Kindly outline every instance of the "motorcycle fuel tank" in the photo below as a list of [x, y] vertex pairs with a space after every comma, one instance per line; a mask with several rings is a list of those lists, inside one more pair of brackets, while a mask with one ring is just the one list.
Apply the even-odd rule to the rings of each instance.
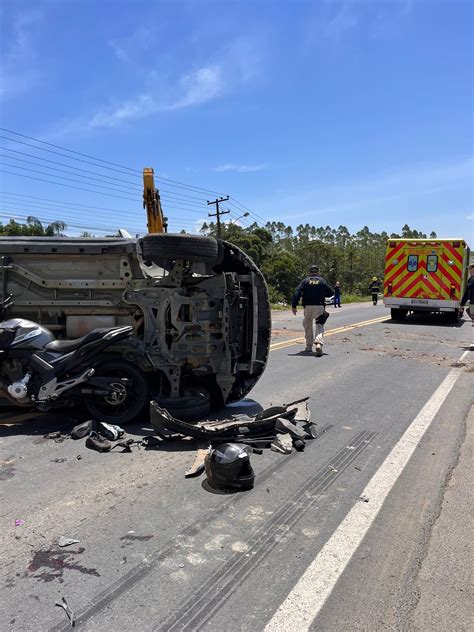
[[10, 345], [10, 348], [21, 349], [31, 349], [40, 350], [48, 343], [55, 339], [52, 333], [44, 327], [34, 322], [24, 319], [17, 318], [4, 321], [0, 326], [15, 330], [15, 337], [13, 341]]

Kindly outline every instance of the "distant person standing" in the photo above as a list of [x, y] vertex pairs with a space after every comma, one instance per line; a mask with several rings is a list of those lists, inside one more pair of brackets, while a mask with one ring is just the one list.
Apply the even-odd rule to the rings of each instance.
[[[328, 314], [325, 310], [325, 299], [333, 295], [334, 291], [328, 284], [325, 279], [319, 276], [319, 269], [316, 265], [312, 265], [309, 270], [309, 276], [302, 280], [295, 292], [292, 302], [292, 311], [295, 316], [297, 313], [297, 305], [301, 299], [304, 309], [304, 317], [303, 324], [305, 333], [306, 347], [306, 352], [311, 352], [314, 342], [317, 357], [322, 356], [323, 339], [324, 329], [324, 322], [327, 320]], [[316, 339], [314, 335], [313, 323], [316, 323]]]
[[372, 297], [373, 305], [377, 305], [378, 299], [378, 294], [380, 290], [380, 284], [376, 276], [375, 275], [372, 279], [371, 283], [369, 285], [369, 293], [370, 291]]
[[334, 288], [334, 306], [335, 308], [339, 307], [340, 309], [341, 305], [341, 292], [340, 283], [341, 282], [337, 281]]
[[466, 310], [471, 319], [473, 327], [474, 325], [474, 263], [469, 266], [469, 276], [467, 284], [466, 289], [461, 300], [461, 308], [469, 301], [469, 308]]

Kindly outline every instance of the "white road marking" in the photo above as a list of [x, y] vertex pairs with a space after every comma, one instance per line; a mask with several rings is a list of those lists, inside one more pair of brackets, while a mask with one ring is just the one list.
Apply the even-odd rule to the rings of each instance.
[[[386, 498], [404, 469], [420, 441], [462, 372], [463, 368], [453, 368], [415, 418], [363, 491], [360, 495], [368, 498], [370, 502], [358, 502], [347, 515], [285, 599], [265, 628], [265, 632], [289, 631], [300, 632], [308, 629], [322, 608], [344, 570], [378, 514]], [[461, 356], [460, 361], [471, 352], [468, 350]]]

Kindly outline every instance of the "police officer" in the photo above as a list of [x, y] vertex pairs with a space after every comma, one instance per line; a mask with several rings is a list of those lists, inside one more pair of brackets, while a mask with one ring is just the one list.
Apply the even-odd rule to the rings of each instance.
[[[325, 316], [325, 298], [333, 295], [334, 291], [328, 284], [325, 279], [319, 276], [319, 268], [315, 265], [311, 265], [309, 272], [309, 276], [302, 280], [296, 290], [292, 300], [292, 311], [295, 316], [297, 313], [297, 306], [301, 298], [304, 309], [304, 317], [303, 324], [305, 333], [306, 347], [306, 352], [311, 352], [313, 343], [315, 342], [316, 356], [322, 356], [323, 339]], [[314, 337], [313, 322], [316, 322], [316, 340]]]
[[372, 297], [373, 305], [377, 305], [378, 298], [378, 294], [380, 290], [380, 284], [376, 276], [374, 276], [371, 283], [369, 285], [369, 293], [370, 291]]
[[466, 288], [461, 301], [461, 308], [469, 301], [469, 308], [466, 310], [472, 321], [472, 325], [474, 326], [474, 264], [469, 265], [469, 277]]

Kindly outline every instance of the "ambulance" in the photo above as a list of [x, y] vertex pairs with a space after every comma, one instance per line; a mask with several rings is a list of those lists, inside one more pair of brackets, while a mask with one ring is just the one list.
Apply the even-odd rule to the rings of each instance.
[[458, 322], [462, 314], [460, 303], [467, 281], [470, 249], [463, 239], [391, 239], [387, 239], [384, 281], [384, 305], [391, 310], [392, 320], [403, 320], [409, 312], [417, 313], [442, 312], [453, 322]]

